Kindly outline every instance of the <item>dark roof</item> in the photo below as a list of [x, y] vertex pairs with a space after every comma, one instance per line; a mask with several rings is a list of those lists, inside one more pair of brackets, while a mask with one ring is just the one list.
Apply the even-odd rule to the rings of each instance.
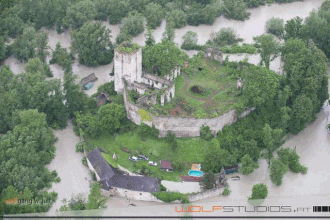
[[139, 176], [116, 175], [115, 175], [109, 180], [107, 182], [110, 187], [115, 187], [122, 188], [135, 191], [150, 192], [158, 192], [159, 188], [159, 184], [156, 178]]
[[105, 160], [101, 154], [100, 150], [97, 148], [96, 148], [92, 151], [91, 151], [87, 157], [92, 166], [99, 176], [101, 180], [105, 179], [109, 179], [113, 177], [116, 173], [114, 169], [111, 168], [111, 167]]
[[88, 83], [91, 82], [93, 82], [97, 80], [98, 79], [95, 74], [96, 73], [93, 73], [88, 76], [84, 78], [80, 81], [81, 86], [83, 86]]
[[171, 166], [171, 162], [169, 161], [161, 161], [161, 168], [164, 169], [173, 169]]
[[118, 171], [110, 166], [105, 160], [101, 154], [102, 149], [95, 148], [93, 151], [91, 151], [87, 157], [94, 169], [100, 177], [101, 180], [99, 181], [102, 186], [102, 189], [109, 190], [110, 187], [115, 187], [122, 188], [130, 190], [148, 192], [157, 192], [159, 189], [159, 184], [156, 178], [140, 176], [131, 176], [123, 175]]

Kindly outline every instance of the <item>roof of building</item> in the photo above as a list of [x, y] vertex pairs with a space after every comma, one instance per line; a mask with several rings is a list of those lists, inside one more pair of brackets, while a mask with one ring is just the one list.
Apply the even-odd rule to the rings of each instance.
[[130, 190], [146, 192], [157, 192], [159, 189], [159, 184], [156, 178], [140, 176], [131, 176], [123, 175], [115, 169], [110, 166], [105, 160], [101, 154], [101, 149], [96, 148], [92, 151], [91, 151], [87, 157], [92, 166], [99, 176], [101, 180], [99, 181], [102, 186], [102, 189], [107, 190], [111, 187], [115, 187], [122, 188]]
[[109, 180], [107, 182], [110, 187], [115, 187], [122, 188], [135, 191], [150, 192], [158, 192], [159, 188], [159, 184], [156, 178], [140, 176], [117, 175], [116, 175]]
[[173, 169], [171, 165], [171, 162], [169, 161], [161, 161], [161, 168], [164, 169]]
[[165, 79], [151, 74], [145, 73], [142, 75], [142, 77], [150, 80], [157, 81], [160, 83], [162, 83], [166, 85], [171, 85], [171, 82], [170, 81]]
[[111, 179], [116, 173], [114, 169], [107, 163], [101, 154], [100, 150], [97, 148], [96, 148], [92, 150], [87, 157], [89, 161], [93, 167], [96, 173], [97, 173], [101, 180], [106, 179]]

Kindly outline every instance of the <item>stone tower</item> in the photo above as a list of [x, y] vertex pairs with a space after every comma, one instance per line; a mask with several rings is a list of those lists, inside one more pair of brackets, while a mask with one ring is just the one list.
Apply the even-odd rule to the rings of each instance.
[[115, 91], [121, 94], [123, 93], [124, 83], [124, 79], [126, 80], [128, 84], [131, 84], [135, 82], [141, 83], [142, 69], [142, 51], [141, 47], [131, 52], [126, 52], [130, 50], [121, 49], [124, 47], [131, 49], [132, 45], [128, 43], [124, 44], [114, 50], [114, 81]]

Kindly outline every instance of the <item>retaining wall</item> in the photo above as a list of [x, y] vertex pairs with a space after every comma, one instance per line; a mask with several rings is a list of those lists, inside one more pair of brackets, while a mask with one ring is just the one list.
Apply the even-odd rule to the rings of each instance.
[[187, 196], [189, 197], [190, 202], [192, 202], [208, 198], [213, 197], [215, 197], [222, 194], [225, 188], [223, 188], [225, 187], [217, 188], [209, 190], [208, 190], [192, 195]]

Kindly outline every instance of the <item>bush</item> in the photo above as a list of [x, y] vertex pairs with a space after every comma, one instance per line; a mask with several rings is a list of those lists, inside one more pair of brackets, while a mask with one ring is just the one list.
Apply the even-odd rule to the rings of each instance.
[[214, 135], [213, 135], [209, 126], [205, 126], [203, 124], [200, 130], [200, 137], [206, 140], [210, 140], [210, 139], [214, 138]]
[[249, 196], [249, 200], [254, 199], [265, 199], [268, 195], [268, 189], [266, 185], [262, 183], [258, 183], [260, 184], [255, 184], [252, 188], [252, 194], [250, 198]]
[[230, 195], [231, 191], [228, 186], [226, 186], [222, 194], [223, 195], [225, 196]]
[[84, 143], [82, 142], [80, 142], [76, 144], [76, 152], [82, 152], [83, 154], [84, 150]]
[[163, 192], [167, 191], [167, 188], [163, 185], [160, 183], [159, 186], [159, 191]]
[[83, 157], [81, 161], [83, 164], [83, 165], [88, 166], [87, 162], [87, 158], [85, 157]]
[[274, 17], [268, 20], [267, 20], [265, 28], [266, 29], [266, 33], [272, 34], [280, 38], [283, 36], [285, 30], [284, 25], [284, 20], [280, 18], [276, 18]]
[[112, 81], [113, 82], [108, 82], [98, 87], [98, 93], [105, 92], [109, 94], [110, 96], [114, 96], [118, 94], [117, 93], [114, 89], [114, 82]]
[[139, 94], [134, 90], [130, 90], [129, 92], [128, 90], [128, 94], [133, 103], [137, 103], [136, 102], [139, 97]]
[[155, 192], [157, 193], [152, 193], [156, 198], [164, 202], [168, 203], [172, 202], [176, 200], [180, 200], [182, 204], [183, 203], [188, 203], [190, 202], [188, 196], [188, 195], [177, 192]]
[[58, 183], [59, 182], [61, 181], [60, 177], [56, 177], [55, 179], [54, 177], [54, 182]]

